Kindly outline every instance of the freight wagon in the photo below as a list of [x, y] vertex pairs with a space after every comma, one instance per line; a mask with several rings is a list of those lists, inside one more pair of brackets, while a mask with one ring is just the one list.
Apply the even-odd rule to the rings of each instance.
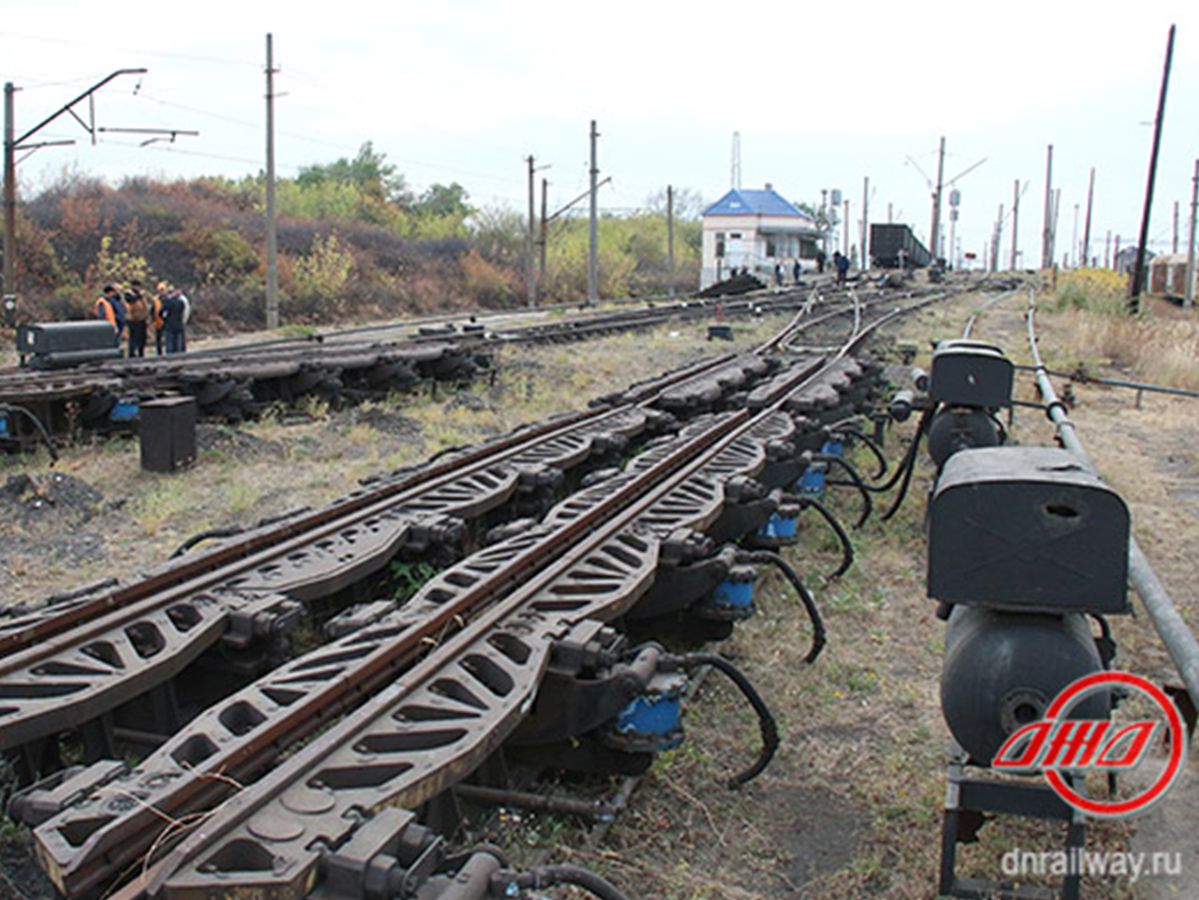
[[[914, 268], [927, 266], [931, 260], [930, 253], [915, 236], [906, 224], [870, 224], [870, 255], [873, 267], [884, 268]], [[901, 265], [901, 254], [904, 260]]]

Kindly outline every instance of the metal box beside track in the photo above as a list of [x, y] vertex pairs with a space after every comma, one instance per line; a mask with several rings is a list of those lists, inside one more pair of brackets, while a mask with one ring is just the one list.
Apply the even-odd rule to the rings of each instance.
[[1055, 448], [997, 447], [963, 450], [948, 458], [935, 489], [929, 508], [928, 596], [944, 602], [1031, 612], [1064, 612], [1127, 613], [1129, 513], [1122, 499], [1068, 451]]
[[17, 339], [17, 350], [23, 359], [28, 359], [29, 367], [37, 369], [61, 368], [85, 362], [121, 357], [121, 351], [115, 344], [115, 336], [112, 326], [101, 319], [71, 322], [26, 324], [18, 326]]
[[195, 460], [196, 455], [196, 431], [197, 411], [195, 398], [189, 397], [168, 397], [141, 404], [139, 414], [141, 466], [148, 471], [171, 472]]
[[929, 383], [929, 396], [931, 401], [952, 406], [965, 406], [987, 409], [994, 409], [1011, 406], [1014, 369], [1012, 362], [996, 347], [973, 341], [948, 341], [940, 343], [933, 354]]

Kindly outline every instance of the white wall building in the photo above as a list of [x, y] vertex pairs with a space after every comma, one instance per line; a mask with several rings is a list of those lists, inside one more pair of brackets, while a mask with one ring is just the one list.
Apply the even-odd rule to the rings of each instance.
[[768, 283], [773, 283], [776, 262], [782, 264], [789, 282], [795, 262], [798, 258], [805, 269], [813, 270], [823, 236], [813, 220], [767, 185], [764, 190], [732, 189], [702, 213], [702, 256], [700, 289], [728, 277], [730, 270], [744, 268]]

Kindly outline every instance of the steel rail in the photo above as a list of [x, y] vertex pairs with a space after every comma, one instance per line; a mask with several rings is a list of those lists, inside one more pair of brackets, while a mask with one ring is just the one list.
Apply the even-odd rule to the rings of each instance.
[[[602, 408], [572, 413], [518, 431], [507, 437], [465, 450], [449, 459], [414, 472], [401, 481], [355, 493], [315, 511], [304, 514], [236, 541], [195, 554], [129, 586], [119, 586], [111, 591], [76, 604], [61, 614], [26, 617], [8, 623], [0, 622], [0, 658], [39, 642], [97, 616], [193, 578], [207, 570], [227, 565], [335, 519], [355, 512], [407, 490], [432, 483], [437, 479], [466, 473], [465, 466], [491, 464], [499, 454], [519, 452], [529, 441], [547, 439], [559, 433], [567, 433], [584, 422], [619, 413], [621, 408]], [[728, 354], [686, 367], [678, 372], [646, 383], [634, 399], [643, 406], [657, 391], [711, 371], [731, 361], [736, 355]], [[781, 337], [798, 324], [798, 315], [779, 334], [752, 352], [762, 354], [771, 349]], [[835, 314], [810, 323], [816, 325]]]
[[[462, 615], [460, 609], [444, 615], [449, 615], [449, 620], [442, 618], [435, 618], [426, 623], [424, 627], [433, 631], [416, 629], [411, 632], [418, 644], [429, 639], [434, 632], [438, 632], [446, 626], [446, 622]], [[277, 739], [281, 740], [280, 735], [288, 732], [290, 721], [281, 721], [273, 723], [270, 733], [273, 741]], [[328, 696], [323, 696], [318, 708], [322, 709], [326, 715], [332, 710], [339, 707], [339, 703]], [[360, 672], [351, 680], [355, 691], [360, 692], [371, 679]], [[232, 765], [236, 768], [237, 760], [226, 760], [222, 761], [226, 765]], [[396, 652], [403, 654], [403, 648], [395, 648]], [[386, 667], [377, 671], [381, 672], [388, 671]], [[816, 323], [805, 323], [805, 327]], [[794, 327], [792, 322], [787, 328]], [[298, 718], [299, 709], [295, 711]]]
[[[1199, 644], [1156, 575], [1135, 538], [1129, 535], [1129, 575], [1133, 588], [1141, 599], [1157, 632], [1164, 644], [1191, 697], [1199, 701]], [[1082, 444], [1064, 403], [1058, 398], [1039, 352], [1035, 324], [1036, 301], [1030, 290], [1028, 311], [1026, 315], [1029, 345], [1034, 363], [1036, 383], [1046, 407], [1047, 416], [1055, 426], [1057, 436], [1063, 447], [1075, 454], [1091, 469], [1095, 469]]]
[[[518, 579], [506, 574], [503, 579], [507, 584], [520, 583], [520, 589], [509, 599], [498, 603], [442, 644], [435, 653], [404, 674], [377, 699], [371, 700], [307, 747], [221, 808], [227, 816], [235, 813], [246, 814], [268, 802], [275, 784], [282, 784], [311, 757], [339, 745], [354, 732], [359, 722], [395, 702], [406, 684], [415, 684], [432, 677], [440, 665], [439, 660], [465, 648], [509, 617], [517, 613], [528, 599], [546, 587], [572, 563], [592, 552], [627, 526], [631, 521], [685, 483], [692, 473], [731, 447], [741, 435], [780, 410], [790, 395], [810, 383], [875, 329], [904, 311], [898, 310], [887, 314], [856, 336], [833, 358], [790, 390], [780, 392], [781, 396], [762, 412], [752, 416], [744, 410], [731, 414], [699, 438], [707, 448], [684, 469], [673, 464], [674, 475], [610, 524], [600, 527], [593, 513], [582, 515], [566, 524], [557, 534], [566, 535], [569, 531], [588, 536], [585, 545], [569, 550], [566, 560], [546, 563], [549, 567], [536, 577], [524, 570]], [[201, 845], [235, 826], [210, 819], [205, 824]], [[193, 837], [167, 858], [181, 864], [180, 855], [187, 855], [196, 843]], [[135, 896], [140, 890], [140, 884], [153, 884], [143, 879], [119, 896]], [[676, 453], [655, 465], [649, 471], [659, 472], [666, 461], [679, 459]], [[150, 871], [158, 872], [179, 867], [167, 862]], [[552, 547], [566, 549], [559, 538]], [[687, 445], [688, 452], [695, 444], [694, 440]]]

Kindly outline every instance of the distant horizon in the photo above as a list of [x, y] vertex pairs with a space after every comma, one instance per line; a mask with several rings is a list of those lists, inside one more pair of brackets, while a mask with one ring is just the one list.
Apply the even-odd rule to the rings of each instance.
[[[275, 67], [276, 173], [280, 178], [354, 154], [369, 140], [418, 193], [435, 183], [461, 183], [475, 207], [527, 210], [526, 160], [530, 152], [550, 184], [550, 209], [588, 189], [588, 122], [597, 120], [599, 177], [613, 180], [599, 192], [600, 210], [631, 212], [670, 185], [711, 205], [732, 186], [733, 136], [739, 134], [741, 187], [756, 190], [768, 182], [788, 200], [818, 207], [822, 190], [839, 189], [849, 202], [852, 243], [859, 239], [864, 179], [870, 179], [869, 220], [908, 223], [927, 246], [938, 141], [946, 137], [945, 182], [960, 174], [959, 248], [981, 255], [1004, 205], [1000, 261], [1009, 259], [1014, 182], [1020, 181], [1019, 244], [1022, 268], [1039, 265], [1044, 212], [1046, 147], [1054, 145], [1053, 182], [1061, 190], [1056, 247], [1058, 262], [1081, 242], [1089, 172], [1096, 169], [1091, 255], [1101, 257], [1109, 233], [1124, 245], [1137, 241], [1168, 27], [1178, 25], [1148, 248], [1160, 253], [1172, 250], [1175, 202], [1179, 207], [1179, 251], [1186, 249], [1199, 124], [1191, 111], [1199, 93], [1199, 14], [1191, 5], [1150, 2], [1129, 18], [1021, 1], [986, 16], [940, 0], [922, 8], [919, 20], [887, 3], [868, 2], [852, 15], [771, 3], [730, 24], [728, 10], [713, 5], [613, 2], [583, 28], [575, 10], [546, 2], [453, 0], [436, 8], [380, 9], [350, 0], [332, 21], [325, 6], [268, 2], [252, 9], [214, 0], [199, 18], [161, 22], [161, 7], [137, 0], [99, 7], [72, 0], [21, 5], [19, 30], [0, 29], [1, 79], [15, 83], [15, 131], [21, 134], [115, 69], [145, 67], [147, 74], [120, 76], [95, 94], [96, 125], [106, 128], [199, 130], [138, 147], [153, 135], [115, 130], [98, 134], [95, 147], [80, 124], [65, 115], [37, 135], [36, 141], [76, 140], [74, 147], [45, 147], [18, 163], [18, 184], [26, 197], [72, 172], [116, 186], [125, 178], [253, 177], [265, 169], [265, 48], [271, 32]], [[941, 214], [948, 237], [948, 202]]]

